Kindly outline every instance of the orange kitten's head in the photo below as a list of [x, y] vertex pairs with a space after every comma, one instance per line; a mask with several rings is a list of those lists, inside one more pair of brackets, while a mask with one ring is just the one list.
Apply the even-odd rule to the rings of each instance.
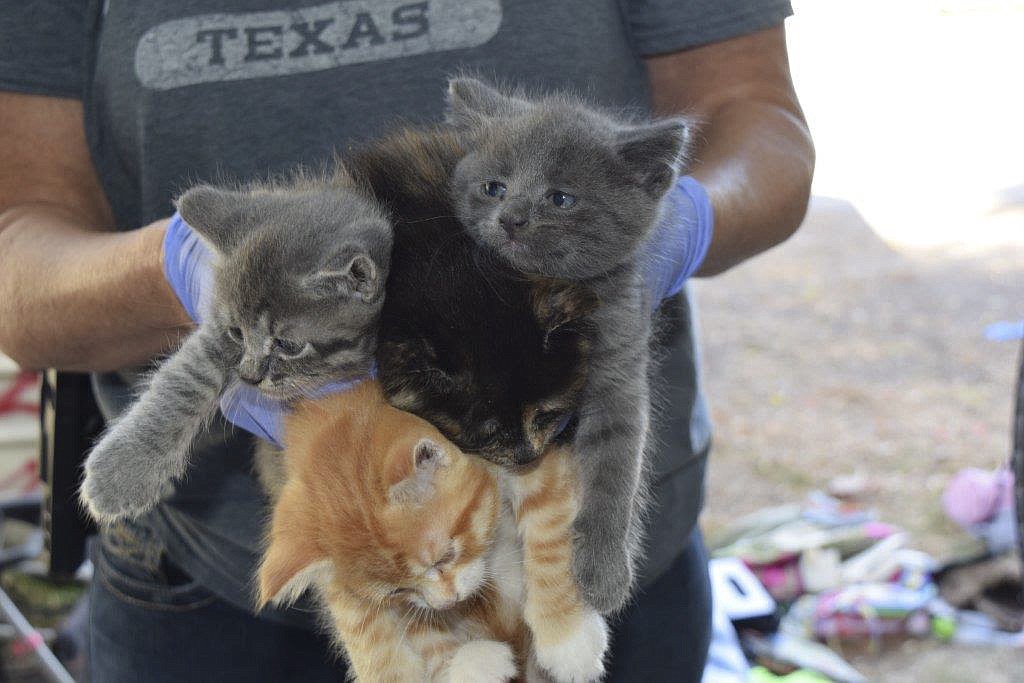
[[487, 559], [499, 507], [497, 484], [485, 465], [463, 454], [426, 421], [385, 404], [376, 382], [365, 382], [352, 392], [301, 405], [290, 419], [286, 431], [288, 481], [274, 510], [268, 548], [259, 575], [260, 602], [288, 602], [298, 597], [313, 580], [325, 581], [366, 601], [399, 605], [405, 603], [442, 610], [478, 591], [488, 574]]

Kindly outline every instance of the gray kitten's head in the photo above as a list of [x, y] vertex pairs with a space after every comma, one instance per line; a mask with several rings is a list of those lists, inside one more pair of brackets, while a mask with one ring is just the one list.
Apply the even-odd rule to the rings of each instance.
[[519, 270], [553, 277], [576, 278], [596, 276], [632, 258], [653, 227], [662, 198], [676, 178], [689, 135], [689, 124], [681, 119], [668, 119], [642, 125], [625, 124], [567, 97], [553, 96], [534, 100], [507, 95], [475, 79], [457, 78], [449, 82], [448, 120], [467, 135], [469, 153], [458, 163], [453, 176], [454, 202], [459, 219], [478, 243], [490, 248]]
[[236, 362], [239, 377], [275, 399], [290, 400], [307, 395], [326, 382], [364, 375], [372, 364], [377, 327], [390, 260], [393, 228], [376, 203], [358, 191], [335, 183], [300, 180], [287, 185], [261, 186], [231, 190], [201, 184], [185, 193], [176, 204], [182, 217], [211, 246], [218, 257], [215, 264], [211, 322], [220, 327], [229, 347], [237, 352], [229, 361]]

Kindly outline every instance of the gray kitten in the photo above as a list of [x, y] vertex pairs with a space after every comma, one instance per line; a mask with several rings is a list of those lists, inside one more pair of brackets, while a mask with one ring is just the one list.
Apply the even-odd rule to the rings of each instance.
[[105, 522], [139, 515], [153, 507], [185, 472], [192, 441], [215, 412], [222, 393], [236, 379], [256, 387], [264, 396], [286, 402], [310, 395], [326, 383], [365, 375], [372, 365], [392, 242], [392, 227], [377, 203], [339, 168], [331, 177], [298, 176], [289, 182], [253, 185], [232, 191], [201, 184], [185, 193], [176, 204], [181, 215], [214, 251], [212, 298], [200, 326], [157, 371], [135, 405], [107, 431], [88, 457], [80, 496], [95, 519]]
[[468, 152], [453, 172], [453, 194], [458, 218], [473, 238], [522, 273], [590, 283], [600, 303], [590, 320], [597, 333], [579, 414], [579, 425], [573, 443], [580, 465], [584, 501], [575, 525], [577, 536], [573, 567], [586, 599], [602, 613], [617, 610], [628, 600], [640, 551], [644, 501], [643, 468], [650, 407], [648, 373], [652, 302], [643, 284], [638, 252], [655, 227], [662, 198], [675, 182], [688, 137], [689, 123], [677, 118], [640, 125], [625, 123], [562, 95], [536, 99], [506, 95], [474, 79], [458, 78], [449, 82], [449, 121], [465, 134]]

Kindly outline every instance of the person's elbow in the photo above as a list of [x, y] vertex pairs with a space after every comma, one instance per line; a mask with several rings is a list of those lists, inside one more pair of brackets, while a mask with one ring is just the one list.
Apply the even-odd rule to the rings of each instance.
[[761, 187], [751, 188], [751, 195], [761, 198], [761, 251], [782, 243], [794, 235], [802, 224], [809, 208], [815, 164], [815, 149], [808, 124], [792, 90], [758, 98], [760, 107], [753, 107], [748, 104], [749, 109], [757, 111], [764, 130], [761, 144], [752, 152], [757, 157], [751, 161], [751, 167], [756, 169], [749, 180], [758, 182]]
[[16, 302], [11, 302], [11, 297], [7, 296], [6, 288], [0, 285], [0, 295], [2, 299], [0, 306], [0, 352], [12, 360], [23, 370], [37, 371], [45, 369], [46, 365], [45, 361], [38, 353], [39, 345], [25, 332], [24, 326], [18, 322], [19, 315], [15, 312]]
[[8, 213], [0, 213], [0, 353], [8, 357], [24, 370], [42, 370], [47, 366], [42, 353], [43, 347], [33, 332], [33, 307], [27, 299], [31, 288], [39, 286], [39, 282], [26, 282], [26, 276], [40, 278], [40, 273], [29, 273], [24, 266], [16, 229], [11, 229]]
[[796, 117], [794, 122], [796, 129], [791, 141], [792, 151], [788, 167], [783, 175], [788, 179], [783, 193], [787, 198], [779, 214], [777, 232], [779, 244], [795, 234], [805, 219], [810, 203], [816, 156], [814, 144], [806, 122], [802, 116]]

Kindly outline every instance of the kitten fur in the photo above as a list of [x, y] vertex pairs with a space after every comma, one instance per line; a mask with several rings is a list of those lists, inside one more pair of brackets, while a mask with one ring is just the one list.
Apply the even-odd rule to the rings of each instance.
[[379, 315], [384, 299], [383, 287], [389, 268], [392, 228], [376, 202], [356, 184], [340, 165], [322, 177], [298, 173], [289, 180], [225, 189], [202, 184], [187, 191], [176, 203], [182, 217], [212, 249], [212, 290], [201, 308], [203, 319], [198, 328], [153, 375], [148, 386], [123, 417], [114, 422], [88, 457], [80, 496], [91, 514], [102, 523], [139, 515], [156, 505], [186, 471], [191, 443], [216, 410], [221, 393], [236, 379], [251, 385], [270, 398], [286, 402], [308, 395], [328, 382], [363, 376], [372, 365]]
[[258, 604], [291, 602], [310, 587], [323, 606], [328, 623], [359, 681], [417, 681], [598, 680], [608, 635], [602, 618], [580, 601], [570, 572], [571, 524], [577, 499], [572, 461], [567, 452], [550, 452], [528, 475], [511, 476], [461, 452], [427, 421], [388, 405], [378, 383], [366, 380], [349, 392], [299, 404], [286, 421], [282, 473], [263, 478], [279, 482], [265, 555], [258, 574]]
[[472, 78], [456, 78], [449, 82], [449, 121], [461, 131], [468, 151], [453, 171], [452, 192], [457, 216], [473, 240], [521, 274], [589, 284], [600, 303], [585, 321], [595, 330], [573, 446], [581, 466], [583, 504], [575, 525], [577, 536], [575, 571], [588, 601], [605, 613], [622, 607], [630, 594], [641, 549], [644, 453], [650, 418], [648, 376], [652, 302], [645, 288], [638, 253], [655, 228], [662, 198], [675, 182], [687, 144], [689, 124], [680, 118], [638, 124], [620, 121], [565, 95], [530, 99], [520, 94], [508, 95]]

